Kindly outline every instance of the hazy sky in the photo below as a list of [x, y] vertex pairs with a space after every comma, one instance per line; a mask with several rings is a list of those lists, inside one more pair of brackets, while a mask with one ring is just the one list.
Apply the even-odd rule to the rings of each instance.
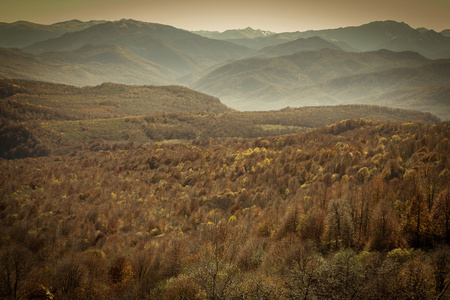
[[165, 24], [189, 30], [222, 30], [249, 27], [279, 32], [288, 31], [302, 31], [310, 29], [321, 29], [360, 25], [366, 23], [377, 20], [393, 20], [405, 22], [414, 27], [425, 27], [439, 31], [450, 28], [450, 0], [290, 0], [133, 0], [0, 0], [0, 22], [11, 22], [23, 20], [44, 24], [49, 24], [71, 19], [88, 20], [118, 20], [124, 18]]

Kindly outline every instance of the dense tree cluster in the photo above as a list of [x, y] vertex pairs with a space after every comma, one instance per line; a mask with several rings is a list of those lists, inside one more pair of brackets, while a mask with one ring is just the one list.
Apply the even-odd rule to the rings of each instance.
[[35, 157], [47, 155], [51, 153], [51, 148], [40, 140], [36, 135], [35, 130], [29, 129], [26, 125], [10, 122], [0, 118], [0, 157], [9, 158], [16, 158]]
[[75, 148], [65, 154], [12, 160], [0, 159], [0, 295], [7, 298], [48, 299], [52, 297], [68, 299], [301, 299], [413, 299], [448, 298], [450, 279], [450, 128], [448, 123], [433, 125], [356, 120], [346, 120], [333, 125], [298, 134], [250, 139], [238, 138], [196, 139], [190, 144], [156, 144], [140, 147], [114, 148], [103, 142], [93, 143], [84, 148]]

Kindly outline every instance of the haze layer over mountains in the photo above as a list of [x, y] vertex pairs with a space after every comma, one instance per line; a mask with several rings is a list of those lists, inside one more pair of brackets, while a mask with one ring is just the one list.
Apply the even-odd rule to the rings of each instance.
[[144, 85], [183, 85], [219, 98], [225, 104], [232, 108], [240, 110], [270, 110], [291, 107], [347, 104], [352, 103], [381, 105], [400, 108], [414, 109], [433, 113], [445, 120], [450, 119], [449, 99], [450, 91], [450, 35], [446, 29], [440, 33], [422, 28], [414, 29], [406, 24], [393, 21], [374, 22], [360, 26], [316, 31], [277, 33], [248, 28], [241, 30], [229, 30], [222, 33], [203, 31], [191, 32], [166, 25], [129, 20], [122, 20], [113, 22], [97, 21], [84, 22], [73, 20], [51, 25], [42, 25], [26, 22], [0, 23], [0, 77], [38, 80], [84, 86], [109, 82]]

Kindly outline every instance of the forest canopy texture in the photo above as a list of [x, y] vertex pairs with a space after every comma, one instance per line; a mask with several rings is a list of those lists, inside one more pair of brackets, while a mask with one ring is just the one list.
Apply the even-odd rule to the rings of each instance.
[[429, 125], [423, 123], [347, 120], [301, 133], [262, 138], [216, 138], [196, 139], [189, 143], [155, 143], [143, 146], [112, 147], [103, 145], [33, 158], [0, 160], [0, 295], [7, 298], [122, 299], [375, 299], [444, 299], [449, 297], [450, 243], [450, 129], [448, 123]]

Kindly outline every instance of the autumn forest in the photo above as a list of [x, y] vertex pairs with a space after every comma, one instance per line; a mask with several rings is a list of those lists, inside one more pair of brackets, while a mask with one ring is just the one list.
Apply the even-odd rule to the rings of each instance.
[[204, 31], [191, 32], [167, 25], [124, 19], [117, 21], [68, 21], [47, 26], [28, 22], [0, 23], [0, 299], [101, 299], [226, 300], [371, 299], [450, 299], [450, 31], [437, 32], [394, 21], [378, 21], [355, 27], [277, 34], [249, 28], [221, 33]]

